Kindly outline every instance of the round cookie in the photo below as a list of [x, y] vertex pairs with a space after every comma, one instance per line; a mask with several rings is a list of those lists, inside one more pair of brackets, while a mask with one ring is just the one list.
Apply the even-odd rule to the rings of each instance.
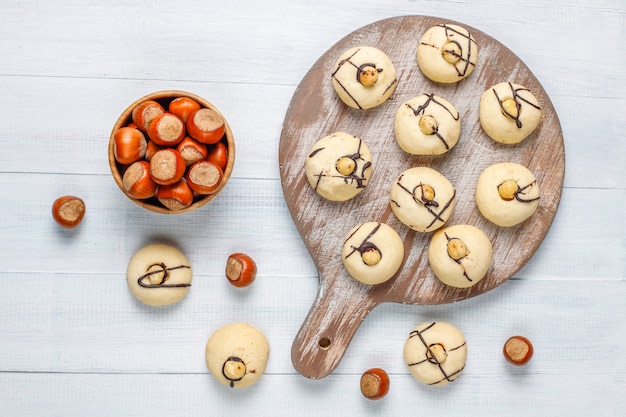
[[486, 274], [491, 264], [493, 251], [491, 242], [483, 231], [473, 226], [460, 224], [440, 229], [434, 233], [429, 244], [428, 257], [429, 263], [436, 277], [449, 286], [460, 288], [466, 288], [476, 285]]
[[538, 207], [540, 195], [539, 187], [533, 174], [525, 166], [514, 163], [506, 162], [492, 165], [484, 170], [479, 176], [475, 193], [475, 198], [478, 209], [484, 217], [499, 226], [506, 227], [514, 226], [524, 221], [534, 214]]
[[350, 231], [344, 242], [342, 249], [342, 259], [345, 267], [351, 276], [361, 282], [370, 285], [380, 284], [390, 279], [399, 269], [404, 259], [404, 244], [397, 232], [387, 224], [375, 222], [366, 222], [355, 227]]
[[487, 135], [495, 141], [506, 144], [515, 144], [521, 142], [537, 128], [542, 118], [542, 112], [537, 100], [530, 90], [520, 85], [507, 82], [502, 82], [485, 91], [481, 97], [479, 111], [479, 118], [481, 126]]
[[321, 196], [332, 201], [345, 201], [351, 199], [364, 190], [372, 174], [372, 158], [368, 147], [361, 139], [344, 132], [336, 132], [321, 139], [312, 146], [307, 155], [305, 162], [305, 173], [311, 187]]
[[404, 345], [404, 360], [414, 378], [428, 385], [445, 385], [459, 377], [465, 366], [467, 354], [467, 346], [464, 336], [457, 327], [445, 322], [435, 322], [418, 325], [410, 334]]
[[452, 149], [458, 141], [461, 129], [461, 124], [459, 114], [455, 106], [446, 100], [433, 94], [422, 94], [402, 104], [397, 111], [394, 120], [394, 129], [395, 137], [401, 149], [408, 153], [416, 155], [440, 155]]
[[433, 81], [443, 83], [452, 83], [460, 81], [471, 74], [475, 69], [478, 58], [478, 46], [472, 35], [466, 28], [452, 24], [439, 24], [428, 29], [420, 39], [416, 52], [419, 68], [425, 76]]
[[139, 300], [147, 305], [158, 306], [170, 304], [181, 300], [188, 292], [192, 279], [192, 270], [189, 261], [183, 253], [175, 247], [163, 244], [152, 244], [144, 247], [135, 253], [130, 260], [127, 269], [127, 283], [132, 294]]
[[264, 373], [269, 358], [270, 348], [269, 343], [265, 335], [258, 329], [246, 323], [236, 322], [224, 326], [215, 331], [206, 343], [206, 363], [209, 370], [216, 380], [222, 384], [234, 388], [245, 388], [257, 382]]
[[390, 197], [391, 209], [399, 220], [411, 229], [420, 232], [430, 232], [442, 227], [448, 219], [454, 209], [456, 192], [453, 186], [444, 176], [434, 169], [426, 167], [415, 167], [408, 169], [401, 174], [391, 188]]
[[367, 109], [375, 107], [386, 101], [394, 92], [398, 82], [396, 72], [393, 64], [387, 55], [379, 49], [367, 46], [358, 46], [345, 51], [335, 62], [331, 76], [332, 85], [339, 98], [348, 106], [358, 109]]

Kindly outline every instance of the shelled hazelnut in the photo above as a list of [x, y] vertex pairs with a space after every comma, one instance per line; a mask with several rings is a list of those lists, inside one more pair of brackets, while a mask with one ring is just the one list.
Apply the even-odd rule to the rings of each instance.
[[62, 227], [70, 229], [75, 228], [82, 220], [85, 214], [86, 207], [84, 202], [81, 198], [74, 196], [68, 195], [57, 198], [54, 202], [52, 208], [52, 215], [55, 221]]

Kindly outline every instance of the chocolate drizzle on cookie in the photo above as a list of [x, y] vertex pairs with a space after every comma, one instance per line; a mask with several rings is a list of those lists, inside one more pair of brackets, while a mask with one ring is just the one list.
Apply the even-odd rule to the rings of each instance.
[[[411, 195], [411, 197], [415, 203], [424, 207], [433, 217], [433, 219], [427, 227], [428, 228], [432, 227], [437, 221], [446, 222], [441, 216], [450, 207], [454, 200], [456, 195], [456, 191], [455, 189], [451, 197], [443, 206], [439, 211], [435, 211], [441, 206], [434, 198], [434, 189], [432, 192], [432, 198], [426, 198], [424, 193], [425, 187], [430, 187], [421, 182], [411, 189], [403, 185], [401, 182], [404, 176], [404, 174], [397, 179], [397, 184], [402, 190]], [[397, 207], [401, 207], [395, 199], [393, 202]]]
[[[477, 45], [470, 32], [466, 30], [462, 31], [456, 29], [446, 24], [438, 24], [437, 26], [444, 29], [447, 41], [442, 45], [437, 45], [421, 42], [422, 45], [432, 47], [436, 49], [442, 48], [442, 59], [444, 54], [450, 54], [459, 59], [456, 63], [449, 62], [456, 70], [458, 77], [463, 78], [471, 71], [472, 71], [476, 64], [470, 61], [470, 58], [474, 52], [474, 49], [477, 49]], [[460, 51], [452, 49], [443, 49], [449, 43], [457, 46]]]
[[457, 370], [451, 373], [447, 373], [443, 367], [441, 362], [437, 359], [437, 355], [433, 350], [434, 346], [440, 346], [444, 348], [446, 355], [465, 346], [467, 342], [464, 342], [460, 345], [449, 348], [439, 343], [433, 343], [429, 344], [424, 338], [424, 334], [435, 326], [438, 322], [433, 322], [422, 330], [414, 330], [409, 335], [409, 339], [416, 337], [418, 338], [426, 349], [426, 352], [422, 360], [412, 363], [406, 364], [410, 367], [425, 365], [433, 365], [438, 368], [442, 375], [441, 379], [431, 383], [428, 385], [437, 385], [444, 381], [451, 382], [463, 371], [464, 367], [461, 367]]
[[[358, 246], [350, 245], [352, 251], [348, 253], [345, 257], [346, 259], [355, 253], [359, 253], [362, 257], [364, 253], [372, 250], [376, 251], [380, 254], [381, 260], [383, 255], [379, 248], [373, 243], [369, 241], [377, 232], [381, 228], [381, 223], [377, 223], [376, 225], [365, 238]], [[346, 241], [356, 234], [359, 229], [363, 226], [356, 228], [352, 234], [346, 238]]]
[[[241, 381], [246, 374], [246, 365], [244, 361], [240, 358], [235, 356], [231, 356], [223, 363], [222, 368], [222, 374], [229, 382], [230, 380], [229, 386], [234, 389], [235, 382]], [[236, 378], [233, 377], [230, 372], [227, 371], [227, 366], [232, 363], [236, 363], [236, 366], [242, 366], [244, 369], [240, 370], [241, 376]]]
[[[365, 160], [362, 155], [361, 152], [363, 141], [359, 139], [358, 147], [354, 153], [341, 156], [337, 159], [348, 158], [354, 161], [355, 165], [354, 171], [348, 175], [344, 175], [335, 170], [338, 174], [330, 174], [327, 170], [323, 170], [316, 174], [317, 180], [314, 188], [316, 191], [323, 177], [327, 177], [338, 178], [342, 178], [346, 184], [353, 183], [356, 189], [365, 188], [367, 179], [365, 176], [365, 171], [371, 167], [371, 162]], [[309, 158], [313, 158], [326, 147], [322, 147], [314, 150], [309, 154]], [[366, 161], [359, 166], [359, 161]]]
[[[469, 254], [469, 250], [468, 250], [466, 255], [463, 256], [458, 259], [453, 258], [448, 251], [448, 256], [456, 263], [460, 266], [463, 272], [463, 276], [469, 281], [467, 282], [473, 282], [473, 279], [469, 277], [469, 276], [466, 269], [464, 264], [462, 263], [462, 259]], [[455, 237], [451, 237], [446, 233], [444, 231], [444, 235], [449, 243], [451, 241], [455, 239], [460, 239]]]
[[[426, 112], [430, 105], [435, 105], [439, 106], [447, 112], [454, 121], [458, 121], [460, 117], [458, 111], [456, 112], [452, 109], [447, 106], [443, 103], [437, 100], [437, 97], [433, 93], [429, 94], [425, 94], [427, 98], [426, 102], [416, 108], [411, 106], [408, 102], [406, 106], [412, 111], [414, 115], [421, 118], [422, 117], [427, 116]], [[432, 134], [436, 136], [443, 144], [446, 150], [451, 149], [446, 139], [440, 134], [438, 125], [431, 126], [433, 130]]]
[[[146, 268], [147, 272], [139, 277], [137, 281], [138, 285], [145, 288], [179, 288], [192, 286], [189, 284], [183, 283], [175, 284], [170, 284], [166, 283], [170, 276], [170, 271], [181, 269], [188, 269], [191, 267], [187, 265], [181, 265], [173, 267], [167, 267], [164, 263], [154, 263]], [[159, 282], [155, 283], [151, 282], [156, 275], [161, 274]]]
[[[378, 73], [384, 72], [384, 68], [379, 68], [375, 63], [366, 63], [359, 65], [355, 64], [352, 60], [362, 49], [358, 48], [349, 56], [339, 61], [334, 71], [332, 72], [331, 77], [337, 84], [350, 98], [354, 102], [358, 109], [365, 109], [350, 92], [348, 88], [340, 81], [336, 75], [341, 70], [344, 65], [349, 65], [354, 67], [356, 80], [361, 82], [361, 75], [363, 74], [364, 68], [369, 67], [375, 68]], [[396, 76], [385, 89], [383, 95], [387, 93], [390, 89], [394, 88], [398, 81]]]
[[[513, 194], [514, 199], [519, 202], [524, 203], [531, 203], [540, 199], [540, 196], [532, 198], [525, 198], [526, 192], [527, 189], [536, 185], [536, 180], [535, 180], [525, 186], [521, 187], [517, 183], [517, 190]], [[504, 182], [500, 183], [497, 187], [498, 188], [506, 182], [505, 180]]]
[[[522, 128], [522, 123], [520, 119], [522, 111], [522, 103], [525, 103], [533, 107], [538, 110], [542, 110], [538, 104], [532, 102], [521, 95], [520, 92], [525, 91], [531, 92], [528, 88], [523, 87], [515, 88], [512, 83], [508, 82], [511, 92], [511, 97], [507, 96], [501, 98], [495, 89], [492, 89], [493, 94], [498, 102], [502, 112], [507, 117], [515, 121], [517, 128]], [[510, 109], [505, 103], [509, 100], [513, 100], [515, 105], [515, 110]]]

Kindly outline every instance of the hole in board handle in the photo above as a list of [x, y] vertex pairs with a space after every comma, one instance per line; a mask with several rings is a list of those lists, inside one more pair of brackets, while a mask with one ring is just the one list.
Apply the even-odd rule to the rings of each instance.
[[330, 348], [331, 344], [331, 340], [329, 337], [323, 336], [325, 337], [321, 337], [318, 342], [319, 347], [323, 350], [327, 350]]

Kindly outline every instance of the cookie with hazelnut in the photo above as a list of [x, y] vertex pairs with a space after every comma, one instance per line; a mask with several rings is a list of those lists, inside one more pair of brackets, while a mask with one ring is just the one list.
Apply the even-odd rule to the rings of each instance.
[[331, 76], [332, 85], [339, 98], [347, 105], [356, 109], [369, 109], [384, 103], [395, 91], [398, 81], [395, 68], [389, 57], [380, 49], [369, 46], [358, 46], [345, 51], [335, 62]]
[[479, 111], [479, 119], [482, 128], [488, 136], [497, 142], [508, 144], [520, 143], [532, 133], [538, 126], [542, 117], [542, 111], [537, 99], [527, 87], [508, 82], [503, 82], [495, 85], [484, 92], [481, 97]]
[[269, 360], [270, 346], [267, 338], [260, 330], [247, 323], [235, 322], [224, 326], [215, 331], [207, 341], [205, 353], [206, 364], [210, 372], [219, 383], [234, 388], [245, 388], [257, 382], [263, 374]]
[[478, 59], [478, 46], [474, 38], [468, 29], [459, 25], [446, 23], [437, 25], [430, 28], [423, 34], [418, 44], [416, 53], [419, 68], [426, 77], [433, 81], [441, 83], [455, 83], [469, 76], [476, 67]]
[[540, 197], [540, 188], [533, 173], [523, 165], [509, 162], [493, 164], [486, 169], [479, 175], [475, 193], [476, 204], [481, 214], [496, 225], [504, 227], [511, 227], [521, 223], [533, 215], [538, 208]]
[[367, 185], [372, 175], [372, 157], [369, 149], [362, 139], [344, 132], [336, 132], [317, 141], [310, 149], [305, 160], [305, 173], [310, 186], [321, 196], [332, 201], [345, 201], [354, 197], [363, 191]]
[[459, 224], [437, 230], [433, 235], [429, 244], [428, 255], [429, 264], [436, 277], [447, 285], [458, 288], [468, 288], [473, 286], [483, 279], [490, 267], [493, 253], [491, 241], [483, 231], [473, 225]]

